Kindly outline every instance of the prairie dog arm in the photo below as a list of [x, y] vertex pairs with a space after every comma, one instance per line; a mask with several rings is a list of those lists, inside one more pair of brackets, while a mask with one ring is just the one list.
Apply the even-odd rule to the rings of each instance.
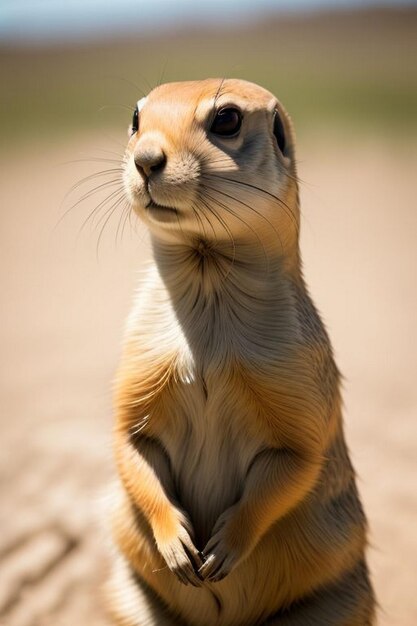
[[321, 459], [313, 457], [302, 456], [294, 451], [283, 449], [270, 449], [262, 452], [255, 458], [246, 479], [244, 491], [235, 511], [236, 524], [242, 525], [253, 538], [255, 545], [273, 523], [297, 505], [313, 487], [319, 475], [322, 463]]
[[169, 460], [160, 445], [154, 440], [144, 436], [132, 438], [127, 434], [121, 433], [116, 435], [116, 459], [123, 482], [129, 494], [135, 503], [146, 516], [153, 529], [155, 522], [158, 527], [158, 517], [162, 516], [167, 524], [169, 520], [169, 514], [174, 496], [175, 490], [169, 467]]
[[200, 584], [199, 578], [195, 573], [195, 566], [201, 566], [201, 560], [192, 540], [192, 531], [190, 523], [184, 513], [175, 504], [175, 490], [170, 470], [169, 461], [161, 446], [152, 439], [141, 436], [135, 440], [134, 444], [127, 434], [120, 432], [116, 436], [116, 459], [121, 477], [127, 492], [135, 504], [145, 516], [151, 526], [158, 549], [164, 558], [168, 566], [184, 584], [190, 583], [196, 585]]
[[246, 477], [244, 490], [241, 499], [221, 515], [215, 525], [212, 536], [204, 550], [207, 559], [201, 570], [203, 577], [214, 582], [223, 578], [244, 558], [248, 556], [272, 524], [300, 502], [313, 487], [320, 473], [322, 462], [321, 455], [304, 456], [294, 451], [283, 449], [267, 449], [260, 453], [254, 460]]

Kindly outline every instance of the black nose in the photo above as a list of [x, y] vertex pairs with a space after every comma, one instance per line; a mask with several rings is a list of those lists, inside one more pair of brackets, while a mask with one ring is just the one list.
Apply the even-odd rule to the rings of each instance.
[[162, 149], [155, 147], [149, 147], [137, 150], [134, 155], [134, 159], [135, 165], [140, 174], [141, 174], [148, 178], [154, 173], [163, 170], [167, 161], [166, 156]]

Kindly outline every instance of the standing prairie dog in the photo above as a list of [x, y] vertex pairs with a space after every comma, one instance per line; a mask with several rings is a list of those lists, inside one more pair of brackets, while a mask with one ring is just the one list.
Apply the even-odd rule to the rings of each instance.
[[239, 80], [210, 80], [160, 85], [135, 107], [124, 164], [124, 184], [130, 205], [150, 229], [154, 260], [128, 322], [124, 351], [116, 386], [115, 456], [122, 486], [113, 515], [113, 532], [119, 555], [112, 583], [111, 608], [115, 624], [130, 626], [367, 626], [374, 625], [374, 597], [365, 561], [366, 525], [343, 433], [339, 379], [328, 336], [308, 294], [302, 276], [299, 248], [299, 207], [293, 132], [287, 113], [273, 95], [257, 85]]

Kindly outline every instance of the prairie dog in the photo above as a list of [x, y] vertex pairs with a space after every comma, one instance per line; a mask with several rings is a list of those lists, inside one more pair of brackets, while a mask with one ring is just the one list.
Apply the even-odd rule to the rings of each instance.
[[127, 626], [365, 626], [374, 624], [374, 597], [365, 559], [366, 523], [343, 434], [339, 378], [328, 336], [309, 296], [302, 276], [299, 247], [299, 203], [294, 149], [295, 141], [290, 119], [277, 99], [262, 87], [240, 80], [210, 80], [159, 85], [136, 105], [124, 162], [124, 185], [132, 208], [149, 228], [154, 260], [128, 321], [124, 352], [116, 383], [114, 447], [121, 487], [113, 518], [113, 534], [120, 555], [112, 586], [112, 613], [116, 624]]

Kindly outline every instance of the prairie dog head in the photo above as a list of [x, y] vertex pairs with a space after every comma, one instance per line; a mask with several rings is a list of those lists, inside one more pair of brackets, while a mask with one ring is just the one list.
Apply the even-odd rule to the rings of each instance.
[[299, 215], [294, 153], [294, 139], [290, 121], [282, 106], [272, 94], [255, 84], [235, 79], [210, 79], [202, 81], [171, 83], [159, 86], [138, 102], [135, 108], [125, 158], [124, 180], [127, 196], [134, 210], [149, 227], [154, 237], [175, 241], [262, 241], [263, 246], [291, 247], [297, 244]]

